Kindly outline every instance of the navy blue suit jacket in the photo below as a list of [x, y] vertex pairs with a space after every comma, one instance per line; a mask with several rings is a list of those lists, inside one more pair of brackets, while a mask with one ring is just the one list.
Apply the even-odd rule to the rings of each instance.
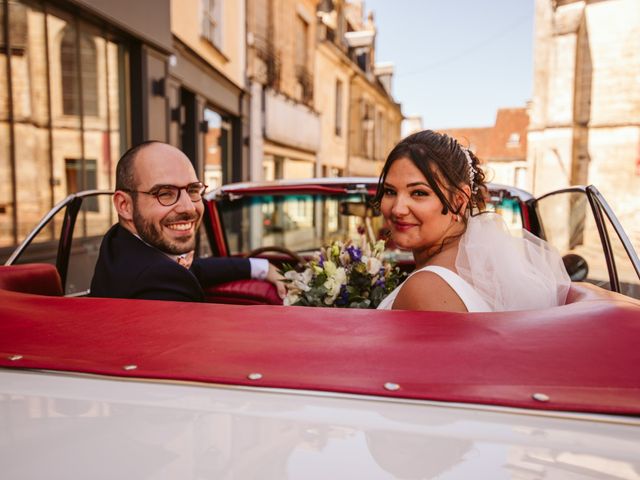
[[116, 223], [106, 234], [102, 242], [91, 285], [90, 296], [96, 297], [127, 298], [184, 301], [205, 301], [203, 288], [217, 283], [250, 278], [251, 269], [249, 260], [238, 258], [214, 258], [196, 259], [188, 270], [162, 252], [146, 244], [123, 227]]

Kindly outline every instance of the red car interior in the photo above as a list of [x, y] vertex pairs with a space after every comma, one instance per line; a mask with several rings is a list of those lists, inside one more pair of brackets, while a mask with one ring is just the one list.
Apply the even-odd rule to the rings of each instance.
[[36, 263], [29, 264], [6, 266], [0, 266], [0, 289], [18, 292], [52, 296], [63, 296], [63, 291], [60, 277], [55, 266], [50, 264], [41, 264]]
[[271, 283], [259, 280], [239, 280], [210, 287], [205, 290], [206, 301], [210, 303], [218, 303], [242, 305], [282, 305], [283, 301], [278, 295], [275, 286]]
[[[115, 376], [324, 391], [453, 402], [474, 403], [538, 409], [640, 415], [640, 353], [640, 307], [622, 297], [589, 300], [574, 296], [575, 303], [552, 309], [516, 312], [462, 314], [439, 312], [384, 311], [329, 309], [261, 305], [253, 306], [91, 298], [69, 298], [21, 293], [3, 288], [0, 292], [3, 313], [0, 319], [0, 367], [59, 370]], [[54, 283], [37, 281], [42, 293], [53, 292]], [[261, 379], [249, 380], [250, 373], [261, 373]], [[1, 277], [12, 272], [1, 266]], [[40, 273], [30, 278], [42, 279]], [[399, 386], [390, 390], [389, 383]]]

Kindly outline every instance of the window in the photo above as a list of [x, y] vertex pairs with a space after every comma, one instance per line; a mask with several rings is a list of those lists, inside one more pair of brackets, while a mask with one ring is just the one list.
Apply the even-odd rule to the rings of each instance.
[[222, 49], [222, 0], [202, 0], [202, 36], [219, 49]]
[[207, 130], [204, 136], [205, 145], [204, 154], [204, 183], [208, 185], [210, 190], [232, 181], [233, 160], [232, 155], [232, 126], [229, 118], [225, 117], [210, 107], [204, 108], [204, 120], [207, 125]]
[[296, 96], [299, 100], [310, 106], [313, 98], [313, 80], [310, 72], [308, 68], [308, 24], [301, 16], [296, 16], [295, 47], [295, 64], [298, 91]]
[[[67, 190], [67, 194], [69, 194], [85, 190], [97, 189], [96, 164], [96, 159], [65, 159], [65, 171]], [[98, 212], [99, 210], [97, 197], [89, 197], [84, 200], [82, 207], [84, 211]]]
[[515, 132], [514, 132], [509, 135], [509, 137], [507, 143], [507, 147], [518, 147], [520, 144], [520, 134]]
[[[7, 14], [0, 23], [9, 27], [8, 32], [0, 28], [0, 37], [9, 36], [11, 48], [4, 56], [3, 64], [12, 68], [0, 68], [0, 116], [0, 140], [0, 169], [0, 257], [21, 239], [25, 237], [49, 210], [69, 193], [85, 189], [112, 189], [117, 160], [127, 147], [130, 102], [127, 88], [128, 57], [127, 40], [114, 32], [106, 33], [101, 20], [97, 25], [74, 13], [75, 9], [43, 2], [11, 1], [0, 7], [0, 13]], [[115, 221], [111, 202], [106, 198], [88, 200], [78, 220], [78, 231], [83, 235], [101, 235]], [[36, 240], [39, 245], [54, 240], [60, 232], [60, 221], [57, 216]], [[56, 251], [44, 245], [41, 258], [54, 258]]]
[[308, 24], [299, 14], [296, 18], [296, 24], [295, 39], [296, 43], [295, 48], [295, 56], [296, 66], [307, 67], [308, 38]]
[[342, 108], [343, 96], [343, 83], [340, 79], [336, 81], [335, 100], [335, 136], [342, 136], [342, 114], [343, 106]]
[[[98, 96], [96, 50], [96, 46], [92, 37], [84, 33], [80, 34], [80, 58], [78, 58], [75, 27], [67, 26], [64, 32], [60, 47], [63, 111], [64, 115], [78, 115], [82, 114], [94, 116], [98, 116]], [[83, 110], [80, 110], [80, 98], [81, 94]], [[80, 72], [82, 85], [80, 83], [79, 72]]]
[[384, 159], [384, 141], [383, 143], [384, 135], [384, 116], [382, 111], [378, 111], [376, 115], [375, 130], [374, 140], [375, 156], [375, 160], [380, 160]]
[[363, 156], [367, 158], [373, 158], [374, 134], [374, 122], [373, 106], [364, 100], [362, 106], [363, 110], [362, 125], [362, 149], [361, 151]]
[[[14, 2], [8, 2], [9, 14], [9, 19], [10, 47], [12, 55], [23, 55], [27, 48], [28, 34], [27, 11], [27, 6]], [[0, 29], [0, 49], [6, 48], [4, 34], [1, 29], [4, 29], [4, 8], [0, 7], [0, 22], [2, 22]]]

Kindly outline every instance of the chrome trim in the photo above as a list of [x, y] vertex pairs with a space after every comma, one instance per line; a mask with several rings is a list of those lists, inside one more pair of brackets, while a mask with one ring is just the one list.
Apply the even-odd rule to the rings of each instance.
[[530, 416], [623, 425], [635, 426], [640, 427], [640, 417], [625, 415], [602, 414], [594, 413], [540, 410], [470, 403], [465, 403], [410, 399], [394, 397], [352, 394], [338, 392], [251, 386], [247, 385], [237, 385], [179, 380], [166, 380], [154, 378], [124, 377], [78, 372], [38, 369], [22, 369], [0, 366], [0, 371], [23, 372], [37, 374], [47, 374], [71, 377], [82, 377], [112, 381], [125, 381], [145, 383], [180, 385], [199, 387], [207, 387], [256, 393], [269, 393], [354, 400], [376, 401], [385, 403], [404, 404], [475, 411], [525, 415]]
[[542, 199], [555, 194], [566, 193], [582, 193], [586, 195], [587, 187], [582, 185], [577, 185], [579, 186], [574, 186], [562, 189], [552, 191], [535, 198], [536, 202]]
[[611, 222], [618, 237], [622, 243], [640, 280], [640, 259], [624, 230], [617, 217], [603, 196], [595, 186], [591, 185], [588, 188], [593, 194], [595, 196], [610, 222]]
[[89, 295], [90, 291], [90, 289], [85, 289], [87, 290], [84, 290], [72, 293], [64, 294], [65, 298], [76, 298], [83, 297]]
[[113, 191], [101, 190], [89, 190], [71, 194], [56, 204], [40, 221], [21, 243], [17, 247], [3, 265], [12, 265], [15, 261], [23, 252], [51, 219], [55, 215], [75, 199], [102, 194], [113, 194]]
[[[340, 186], [356, 188], [355, 192], [350, 190], [345, 193], [365, 193], [367, 185], [374, 187], [378, 185], [379, 177], [343, 177], [321, 178], [317, 178], [297, 179], [282, 179], [270, 181], [254, 182], [241, 182], [224, 185], [219, 187], [204, 195], [205, 200], [210, 201], [229, 195], [228, 191], [234, 191], [234, 197], [242, 195], [236, 191], [246, 189], [292, 186], [309, 187], [315, 186], [338, 187]], [[515, 187], [502, 184], [492, 183], [488, 183], [487, 188], [489, 191], [494, 190], [504, 190], [513, 196], [525, 201], [535, 198], [529, 192]]]

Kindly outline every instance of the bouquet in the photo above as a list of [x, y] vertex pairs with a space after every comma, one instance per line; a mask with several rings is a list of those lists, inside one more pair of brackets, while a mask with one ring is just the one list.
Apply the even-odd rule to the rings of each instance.
[[287, 264], [282, 271], [287, 287], [287, 294], [284, 300], [284, 305], [347, 308], [376, 308], [385, 297], [399, 285], [405, 276], [398, 267], [383, 258], [385, 242], [381, 240], [375, 243], [370, 243], [363, 237], [359, 246], [350, 240], [346, 242], [336, 241], [319, 251], [300, 273]]

